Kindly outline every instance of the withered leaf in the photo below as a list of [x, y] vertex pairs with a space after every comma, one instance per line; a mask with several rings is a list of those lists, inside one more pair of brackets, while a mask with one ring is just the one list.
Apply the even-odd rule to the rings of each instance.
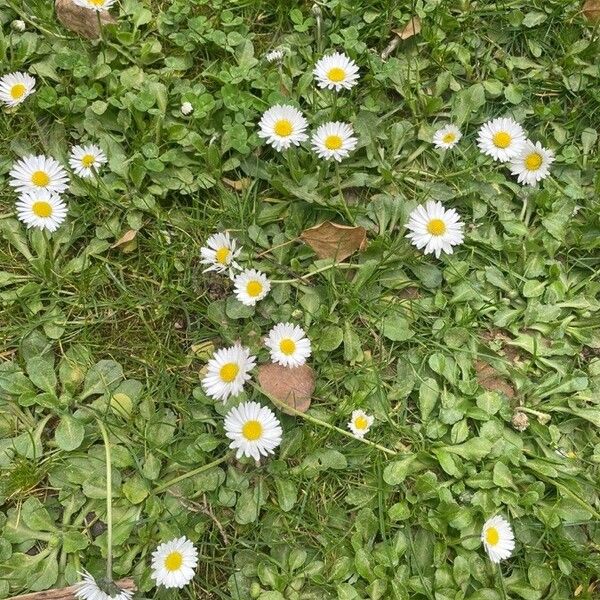
[[585, 17], [592, 22], [596, 22], [600, 21], [600, 0], [587, 0], [583, 3], [582, 10]]
[[315, 252], [319, 258], [331, 258], [341, 261], [357, 251], [361, 251], [365, 249], [367, 244], [366, 235], [366, 229], [361, 226], [347, 226], [327, 221], [303, 231], [300, 236], [300, 239], [310, 246]]
[[114, 24], [118, 21], [107, 11], [103, 10], [98, 13], [94, 10], [89, 9], [75, 4], [72, 0], [55, 0], [55, 8], [58, 19], [66, 28], [89, 39], [96, 39], [100, 37], [100, 28], [98, 20], [98, 14], [102, 25]]
[[418, 34], [421, 30], [421, 19], [417, 16], [413, 16], [408, 22], [402, 29], [396, 29], [392, 30], [400, 39], [405, 40]]
[[123, 234], [110, 248], [116, 248], [121, 247], [124, 252], [128, 252], [134, 250], [137, 244], [131, 244], [135, 239], [138, 232], [137, 230], [130, 229]]
[[246, 189], [250, 186], [251, 182], [251, 178], [243, 178], [238, 180], [234, 180], [227, 178], [223, 177], [222, 180], [225, 184], [237, 191], [242, 191]]
[[285, 406], [289, 406], [299, 412], [305, 413], [310, 406], [311, 398], [315, 388], [315, 374], [312, 368], [306, 364], [292, 368], [273, 363], [260, 365], [258, 371], [258, 381], [263, 390], [277, 401], [276, 406], [290, 415], [294, 412], [286, 410]]
[[514, 398], [515, 392], [512, 386], [490, 365], [482, 361], [476, 361], [475, 364], [476, 377], [478, 382], [481, 387], [489, 391], [495, 391], [503, 393], [510, 399]]

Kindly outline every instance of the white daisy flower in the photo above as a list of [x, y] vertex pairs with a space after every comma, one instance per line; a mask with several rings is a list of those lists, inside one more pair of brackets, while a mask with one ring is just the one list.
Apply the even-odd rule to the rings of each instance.
[[236, 248], [237, 240], [230, 237], [228, 232], [211, 235], [206, 242], [206, 246], [202, 247], [200, 251], [202, 259], [201, 263], [209, 265], [203, 272], [211, 271], [224, 272], [228, 270], [231, 276], [234, 269], [241, 269], [241, 267], [235, 260], [241, 252], [241, 247]]
[[167, 588], [181, 588], [186, 585], [193, 579], [198, 560], [197, 555], [197, 550], [191, 541], [183, 535], [182, 537], [160, 544], [152, 554], [151, 569], [152, 567], [151, 578], [155, 580], [157, 585]]
[[454, 253], [452, 246], [463, 243], [463, 225], [457, 212], [453, 209], [445, 210], [441, 202], [427, 201], [425, 205], [421, 205], [412, 211], [409, 217], [409, 222], [405, 226], [411, 231], [407, 236], [418, 249], [424, 248], [424, 254], [434, 253], [438, 259], [442, 251], [450, 254]]
[[128, 590], [124, 590], [118, 587], [114, 582], [101, 580], [100, 586], [91, 574], [84, 570], [78, 573], [83, 580], [75, 585], [77, 588], [74, 593], [75, 597], [84, 600], [130, 600], [133, 596], [133, 592]]
[[62, 223], [65, 219], [67, 214], [67, 206], [58, 195], [42, 189], [41, 190], [27, 192], [22, 194], [16, 204], [17, 217], [21, 221], [26, 224], [28, 228], [34, 227], [42, 229], [46, 229], [51, 232], [55, 231]]
[[501, 162], [505, 162], [518, 155], [526, 141], [526, 133], [520, 124], [510, 118], [503, 117], [494, 119], [485, 123], [479, 130], [477, 144], [482, 153], [491, 156], [496, 160]]
[[115, 0], [73, 0], [74, 4], [86, 8], [99, 12], [110, 9], [110, 7], [114, 4]]
[[234, 289], [236, 298], [245, 305], [249, 306], [253, 306], [267, 295], [271, 288], [271, 284], [264, 273], [253, 269], [246, 269], [237, 275], [234, 280]]
[[187, 102], [183, 102], [180, 108], [181, 113], [185, 116], [188, 116], [193, 113], [193, 106], [190, 102], [186, 101]]
[[353, 136], [354, 132], [351, 125], [343, 122], [328, 122], [318, 127], [311, 140], [313, 149], [319, 157], [328, 160], [333, 159], [339, 162], [348, 155], [356, 146], [358, 142], [357, 138]]
[[546, 178], [549, 174], [549, 168], [551, 164], [555, 159], [553, 151], [542, 146], [540, 142], [533, 143], [528, 139], [518, 155], [511, 160], [509, 167], [512, 174], [517, 175], [519, 184], [534, 186], [541, 180]]
[[437, 130], [433, 136], [433, 143], [436, 148], [447, 149], [451, 149], [459, 142], [462, 137], [462, 133], [460, 132], [459, 128], [452, 124], [448, 124]]
[[225, 417], [224, 425], [226, 436], [232, 440], [229, 447], [237, 450], [236, 455], [237, 460], [243, 456], [251, 457], [258, 461], [261, 456], [266, 456], [273, 453], [274, 449], [281, 443], [282, 435], [282, 429], [279, 421], [270, 409], [262, 406], [256, 402], [245, 402], [231, 409]]
[[270, 351], [272, 361], [287, 367], [296, 367], [304, 364], [306, 360], [311, 354], [311, 343], [303, 329], [297, 325], [289, 323], [277, 323], [270, 331], [265, 341], [265, 345]]
[[88, 145], [82, 146], [78, 145], [71, 148], [69, 163], [74, 172], [81, 177], [86, 178], [93, 177], [99, 170], [102, 165], [107, 163], [107, 158], [104, 152], [96, 145]]
[[202, 386], [206, 394], [213, 399], [225, 402], [231, 396], [235, 397], [240, 394], [246, 381], [251, 378], [250, 371], [255, 367], [256, 357], [250, 355], [250, 350], [238, 343], [233, 346], [217, 350], [209, 361], [207, 367], [207, 372], [202, 382]]
[[16, 31], [19, 32], [24, 32], [26, 28], [26, 23], [22, 20], [13, 20], [11, 23], [11, 28]]
[[507, 520], [500, 516], [495, 516], [485, 522], [482, 532], [481, 537], [485, 549], [493, 563], [497, 563], [510, 557], [515, 546], [514, 535], [511, 527]]
[[41, 155], [37, 156], [29, 155], [14, 163], [9, 175], [13, 178], [8, 183], [18, 191], [22, 193], [30, 191], [34, 191], [45, 190], [59, 194], [63, 193], [68, 187], [68, 175], [66, 171], [59, 162], [52, 158]]
[[279, 62], [283, 59], [284, 55], [284, 53], [283, 49], [276, 49], [269, 52], [265, 55], [265, 59], [270, 63]]
[[9, 106], [16, 106], [25, 100], [34, 90], [36, 81], [32, 76], [27, 73], [19, 72], [13, 72], [0, 78], [0, 100]]
[[292, 145], [298, 145], [309, 138], [305, 131], [308, 126], [306, 119], [298, 109], [290, 105], [275, 105], [269, 109], [263, 114], [259, 123], [260, 130], [258, 136], [266, 139], [267, 143], [278, 151], [282, 151], [287, 149]]
[[362, 439], [369, 431], [374, 421], [374, 417], [359, 409], [352, 412], [351, 420], [347, 425], [348, 427], [355, 436]]
[[334, 89], [339, 92], [342, 89], [349, 89], [356, 85], [359, 78], [358, 72], [359, 70], [355, 62], [343, 53], [336, 52], [330, 55], [325, 56], [318, 61], [315, 66], [313, 72], [318, 85], [322, 88]]

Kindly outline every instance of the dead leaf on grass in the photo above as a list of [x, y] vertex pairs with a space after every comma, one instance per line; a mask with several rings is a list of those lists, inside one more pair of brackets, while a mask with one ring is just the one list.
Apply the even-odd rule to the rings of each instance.
[[233, 189], [237, 191], [244, 191], [250, 186], [251, 182], [251, 178], [243, 178], [238, 180], [234, 180], [223, 177], [222, 179], [223, 183], [224, 183]]
[[96, 39], [100, 37], [100, 28], [98, 20], [98, 14], [102, 25], [116, 24], [117, 20], [107, 11], [103, 10], [98, 13], [94, 10], [89, 9], [75, 4], [72, 0], [56, 0], [55, 5], [56, 14], [60, 22], [69, 30], [90, 39]]
[[295, 414], [291, 411], [286, 410], [285, 406], [288, 406], [299, 412], [305, 413], [310, 406], [311, 398], [315, 388], [315, 374], [313, 369], [306, 364], [298, 367], [290, 368], [273, 363], [259, 366], [258, 373], [258, 382], [265, 392], [281, 404], [275, 403], [284, 413]]
[[583, 3], [582, 10], [585, 17], [592, 22], [596, 22], [600, 21], [600, 0], [587, 0]]
[[476, 361], [475, 364], [476, 377], [478, 382], [481, 387], [489, 391], [495, 391], [503, 393], [510, 399], [514, 398], [515, 392], [512, 386], [490, 365], [482, 361]]
[[402, 29], [394, 29], [392, 30], [400, 39], [405, 40], [416, 35], [420, 32], [422, 27], [420, 18], [414, 15]]
[[361, 226], [351, 226], [343, 225], [327, 221], [306, 230], [301, 233], [300, 238], [313, 249], [319, 258], [331, 258], [341, 261], [357, 251], [361, 251], [365, 249], [367, 244], [366, 235], [366, 229]]
[[421, 29], [421, 21], [418, 15], [410, 18], [407, 24], [402, 29], [394, 29], [391, 31], [395, 34], [381, 54], [381, 58], [385, 60], [392, 54], [399, 44], [401, 40], [406, 40], [420, 33]]
[[133, 251], [137, 247], [137, 243], [135, 239], [138, 232], [137, 230], [130, 229], [123, 234], [111, 247], [112, 249], [117, 248], [121, 248], [122, 251], [126, 253]]

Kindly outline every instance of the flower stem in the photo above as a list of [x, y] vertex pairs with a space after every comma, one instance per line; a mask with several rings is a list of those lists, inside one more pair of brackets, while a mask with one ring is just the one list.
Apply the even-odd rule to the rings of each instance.
[[219, 465], [229, 458], [229, 453], [226, 453], [225, 455], [214, 461], [210, 463], [201, 466], [193, 470], [176, 477], [159, 486], [155, 489], [155, 493], [159, 493], [164, 491], [170, 487], [186, 479], [208, 470]]
[[301, 276], [297, 278], [282, 280], [269, 280], [273, 283], [283, 284], [284, 283], [293, 283], [303, 281], [315, 275], [333, 268], [356, 268], [356, 266], [349, 263], [335, 263], [335, 262], [319, 268], [305, 275]]
[[111, 449], [108, 434], [104, 425], [100, 420], [97, 420], [103, 439], [105, 448], [106, 466], [106, 495], [107, 517], [107, 558], [106, 571], [107, 579], [112, 581], [112, 537], [113, 532], [112, 513], [112, 478]]
[[354, 440], [375, 448], [391, 456], [397, 456], [401, 453], [366, 439], [360, 438], [349, 432], [306, 413], [301, 412], [290, 406], [280, 401], [269, 394], [257, 384], [253, 384], [254, 387], [267, 397], [277, 406], [284, 411], [292, 414], [316, 425], [321, 426]]

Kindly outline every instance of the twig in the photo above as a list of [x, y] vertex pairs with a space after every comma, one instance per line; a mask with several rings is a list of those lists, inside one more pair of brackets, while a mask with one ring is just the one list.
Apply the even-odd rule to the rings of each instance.
[[210, 518], [214, 522], [222, 537], [225, 545], [229, 543], [228, 537], [221, 523], [216, 517], [207, 503], [205, 494], [203, 497], [203, 505], [188, 499], [173, 491], [170, 489], [168, 493], [179, 499], [184, 506], [189, 510], [202, 513]]

